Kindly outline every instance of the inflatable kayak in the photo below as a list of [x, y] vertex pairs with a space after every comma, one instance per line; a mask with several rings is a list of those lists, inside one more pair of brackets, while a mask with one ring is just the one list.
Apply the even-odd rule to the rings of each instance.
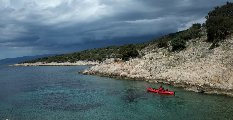
[[151, 88], [150, 87], [146, 89], [148, 90], [146, 91], [160, 94], [173, 95], [176, 93], [174, 91], [162, 90]]

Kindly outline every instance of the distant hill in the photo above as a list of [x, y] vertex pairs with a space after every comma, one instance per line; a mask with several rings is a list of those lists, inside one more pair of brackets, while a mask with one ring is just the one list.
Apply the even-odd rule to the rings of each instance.
[[11, 64], [20, 63], [24, 61], [27, 61], [40, 58], [43, 57], [53, 56], [55, 54], [48, 54], [46, 55], [42, 55], [32, 56], [28, 56], [13, 58], [8, 58], [0, 60], [0, 65], [7, 65]]

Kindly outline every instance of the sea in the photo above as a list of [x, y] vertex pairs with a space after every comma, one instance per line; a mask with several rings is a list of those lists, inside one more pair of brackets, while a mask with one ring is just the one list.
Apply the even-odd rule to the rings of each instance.
[[175, 95], [173, 96], [150, 93], [146, 91], [146, 87], [159, 87], [161, 84], [150, 83], [143, 81], [124, 80], [90, 75], [82, 75], [79, 72], [91, 66], [51, 66], [17, 67], [13, 67], [1, 65], [0, 68], [0, 120], [233, 120], [233, 98], [221, 95], [211, 95], [198, 93], [187, 91], [181, 88], [178, 88], [167, 85], [163, 85], [163, 88], [175, 91]]

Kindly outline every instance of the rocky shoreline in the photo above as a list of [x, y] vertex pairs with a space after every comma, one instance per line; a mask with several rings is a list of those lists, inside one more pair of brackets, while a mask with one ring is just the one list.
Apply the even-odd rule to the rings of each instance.
[[58, 63], [54, 62], [48, 63], [44, 62], [30, 63], [15, 64], [11, 66], [70, 66], [89, 65], [93, 66], [83, 71], [83, 74], [95, 75], [118, 78], [122, 79], [137, 80], [142, 80], [154, 83], [162, 83], [167, 84], [178, 87], [181, 87], [187, 90], [196, 92], [212, 94], [220, 94], [229, 96], [233, 96], [233, 35], [221, 43], [218, 47], [214, 49], [210, 49], [211, 43], [206, 42], [206, 35], [199, 38], [190, 40], [186, 43], [187, 45], [186, 49], [178, 52], [172, 52], [168, 50], [170, 48], [159, 48], [155, 46], [150, 45], [138, 52], [143, 53], [143, 57], [131, 59], [128, 61], [123, 61], [118, 58], [111, 58], [104, 61], [100, 63], [97, 61], [78, 61], [74, 63], [67, 62], [63, 63]]
[[54, 62], [49, 63], [43, 62], [29, 63], [25, 63], [10, 65], [11, 66], [74, 66], [89, 65], [97, 65], [100, 63], [98, 62], [94, 61], [96, 62], [90, 61], [77, 61], [73, 63], [69, 62], [60, 63]]
[[138, 58], [132, 59], [128, 61], [120, 61], [104, 62], [88, 69], [83, 71], [83, 74], [95, 75], [111, 77], [124, 79], [137, 80], [144, 80], [149, 82], [169, 84], [177, 87], [181, 87], [187, 90], [197, 92], [211, 94], [218, 94], [225, 95], [233, 97], [233, 46], [233, 41], [232, 37], [223, 42], [220, 46], [212, 50], [208, 49], [212, 44], [205, 42], [206, 38], [205, 36], [198, 39], [191, 40], [188, 44], [187, 42], [188, 46], [185, 50], [178, 52], [174, 52], [172, 53], [165, 49], [161, 48], [155, 48], [151, 49], [148, 47], [141, 51], [145, 54], [142, 58]]
[[194, 85], [184, 82], [178, 82], [168, 81], [164, 79], [156, 79], [158, 80], [152, 79], [140, 78], [134, 78], [123, 76], [111, 74], [112, 75], [100, 73], [95, 72], [97, 73], [91, 72], [93, 73], [91, 73], [85, 70], [86, 71], [81, 72], [82, 74], [87, 75], [94, 75], [102, 77], [106, 77], [119, 79], [130, 80], [145, 81], [150, 83], [159, 84], [165, 84], [170, 85], [176, 87], [182, 88], [188, 91], [193, 91], [193, 92], [209, 94], [224, 95], [228, 96], [233, 97], [233, 90], [229, 90], [217, 88], [214, 88], [208, 85]]

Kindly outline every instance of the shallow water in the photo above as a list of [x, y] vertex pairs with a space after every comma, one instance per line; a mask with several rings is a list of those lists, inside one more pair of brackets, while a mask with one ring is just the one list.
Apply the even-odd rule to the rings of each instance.
[[0, 66], [0, 120], [8, 119], [13, 120], [73, 120], [71, 119], [80, 120], [129, 120], [127, 119], [142, 120], [146, 119], [149, 120], [155, 119], [166, 120], [198, 120], [196, 119], [211, 120], [215, 119], [228, 120], [233, 119], [233, 98], [223, 96], [199, 94], [197, 93], [185, 91], [181, 89], [170, 86], [164, 85], [164, 87], [176, 91], [176, 96], [166, 96], [146, 92], [146, 87], [158, 87], [158, 84], [153, 84], [141, 81], [120, 80], [95, 76], [83, 75], [79, 74], [78, 71], [85, 69], [85, 66], [77, 67], [8, 67]]

